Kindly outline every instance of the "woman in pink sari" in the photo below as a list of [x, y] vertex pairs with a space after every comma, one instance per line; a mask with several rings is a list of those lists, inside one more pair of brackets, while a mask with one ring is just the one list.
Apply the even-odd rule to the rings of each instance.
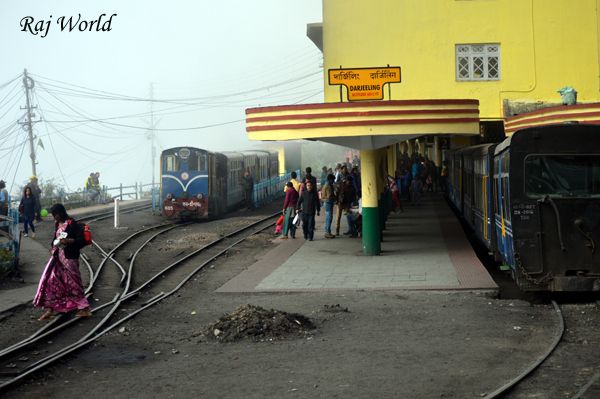
[[76, 222], [68, 216], [65, 207], [61, 204], [56, 204], [50, 209], [55, 221], [55, 232], [51, 250], [51, 256], [46, 266], [39, 283], [38, 289], [33, 302], [36, 307], [42, 307], [47, 310], [38, 320], [50, 319], [57, 313], [64, 313], [77, 310], [76, 317], [91, 317], [90, 304], [85, 296], [79, 268], [79, 262], [80, 250], [85, 244], [82, 230]]

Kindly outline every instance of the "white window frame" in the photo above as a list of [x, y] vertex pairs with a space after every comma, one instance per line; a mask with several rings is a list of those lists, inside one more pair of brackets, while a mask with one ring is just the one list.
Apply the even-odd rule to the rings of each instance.
[[179, 166], [177, 158], [175, 155], [166, 155], [165, 163], [166, 167], [165, 173], [166, 172], [176, 172], [179, 170]]
[[[496, 81], [501, 79], [501, 68], [500, 43], [480, 43], [476, 44], [455, 44], [455, 72], [457, 81]], [[495, 60], [497, 64], [497, 75], [489, 77], [490, 60]], [[466, 60], [468, 64], [468, 76], [462, 76], [461, 73], [464, 69], [460, 61]], [[482, 61], [482, 74], [478, 76], [475, 63], [478, 58]]]

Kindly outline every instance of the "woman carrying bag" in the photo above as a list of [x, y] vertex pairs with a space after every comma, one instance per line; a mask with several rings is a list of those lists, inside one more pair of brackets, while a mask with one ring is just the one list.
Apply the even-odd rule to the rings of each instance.
[[67, 214], [66, 210], [62, 204], [55, 204], [51, 210], [55, 223], [55, 231], [51, 249], [51, 256], [44, 270], [33, 302], [36, 307], [41, 307], [46, 310], [38, 320], [47, 320], [53, 318], [56, 313], [64, 313], [76, 311], [75, 317], [88, 317], [92, 315], [89, 302], [85, 295], [79, 268], [80, 249], [86, 245], [84, 232], [80, 225]]

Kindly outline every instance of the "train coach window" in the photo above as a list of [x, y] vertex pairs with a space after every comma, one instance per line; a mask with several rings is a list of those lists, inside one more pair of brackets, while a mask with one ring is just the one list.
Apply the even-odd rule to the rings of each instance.
[[166, 173], [167, 172], [174, 172], [179, 170], [179, 162], [178, 158], [174, 155], [166, 155], [164, 163]]
[[481, 210], [483, 209], [483, 176], [476, 173], [475, 178], [475, 185], [474, 200], [475, 208]]
[[494, 176], [493, 186], [492, 184], [493, 204], [495, 214], [499, 215], [499, 207], [498, 196], [500, 191], [499, 188], [499, 179], [495, 177]]
[[188, 158], [188, 170], [191, 171], [204, 171], [207, 169], [206, 164], [206, 154], [197, 151], [193, 151]]
[[530, 155], [525, 160], [525, 188], [528, 196], [533, 197], [548, 195], [555, 197], [577, 197], [600, 196], [600, 155]]

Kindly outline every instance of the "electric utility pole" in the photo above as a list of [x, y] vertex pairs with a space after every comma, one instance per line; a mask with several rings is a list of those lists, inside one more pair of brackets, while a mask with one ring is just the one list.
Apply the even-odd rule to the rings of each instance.
[[155, 186], [155, 160], [156, 156], [155, 137], [155, 132], [154, 109], [154, 85], [152, 82], [150, 85], [150, 126], [148, 139], [149, 138], [151, 142], [151, 147], [152, 181], [152, 193]]
[[35, 106], [31, 106], [30, 92], [34, 87], [35, 84], [33, 79], [28, 76], [26, 68], [24, 69], [23, 80], [23, 84], [25, 89], [26, 99], [26, 108], [20, 107], [26, 110], [26, 120], [23, 122], [18, 122], [28, 131], [28, 135], [30, 147], [30, 155], [32, 166], [32, 172], [33, 176], [37, 176], [36, 167], [36, 160], [34, 140], [33, 129], [33, 123], [38, 123], [39, 121], [32, 121], [32, 117], [36, 115], [32, 113], [32, 109], [38, 108]]

